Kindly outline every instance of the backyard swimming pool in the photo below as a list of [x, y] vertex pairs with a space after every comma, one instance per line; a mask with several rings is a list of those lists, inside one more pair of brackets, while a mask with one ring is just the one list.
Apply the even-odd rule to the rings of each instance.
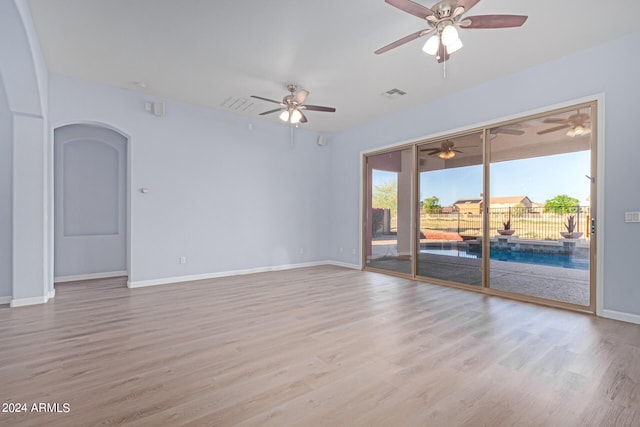
[[[503, 250], [490, 250], [490, 259], [493, 260], [531, 264], [552, 266], [572, 269], [589, 270], [589, 262], [588, 258], [553, 254], [535, 253], [522, 252]], [[473, 252], [469, 252], [465, 249], [451, 248], [453, 249], [437, 249], [421, 249], [419, 253], [442, 255], [465, 258], [482, 259], [481, 253]]]

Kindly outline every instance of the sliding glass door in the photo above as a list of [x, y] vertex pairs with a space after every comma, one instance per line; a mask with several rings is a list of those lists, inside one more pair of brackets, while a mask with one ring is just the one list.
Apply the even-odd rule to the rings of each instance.
[[483, 200], [482, 196], [483, 178], [483, 155], [482, 132], [475, 132], [470, 134], [426, 143], [418, 146], [418, 180], [419, 206], [418, 237], [419, 247], [418, 254], [417, 275], [424, 278], [477, 286], [482, 286], [481, 256], [483, 229]]
[[590, 229], [593, 180], [592, 159], [592, 126], [594, 114], [590, 106], [550, 114], [491, 129], [490, 156], [490, 192], [489, 213], [491, 222], [490, 237], [490, 288], [501, 291], [585, 307], [591, 306], [590, 265], [592, 237]]
[[367, 267], [404, 274], [412, 274], [413, 246], [413, 240], [411, 230], [412, 219], [413, 169], [413, 150], [409, 148], [384, 153], [367, 157], [366, 172], [366, 228], [365, 232], [366, 262]]
[[364, 267], [438, 283], [465, 286], [482, 292], [579, 309], [595, 310], [595, 258], [597, 122], [597, 103], [591, 102], [444, 137], [421, 141], [398, 148], [365, 156]]

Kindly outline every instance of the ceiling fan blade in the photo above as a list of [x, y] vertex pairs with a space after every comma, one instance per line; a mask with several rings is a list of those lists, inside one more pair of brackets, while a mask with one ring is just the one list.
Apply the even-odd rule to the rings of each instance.
[[381, 54], [399, 46], [400, 46], [425, 35], [432, 33], [434, 30], [425, 29], [411, 34], [402, 38], [383, 47], [379, 49], [374, 52], [376, 54]]
[[435, 14], [432, 10], [426, 7], [416, 3], [410, 0], [385, 0], [385, 2], [403, 11], [413, 15], [422, 19], [426, 19], [426, 17]]
[[296, 93], [296, 94], [293, 99], [293, 102], [298, 105], [303, 103], [306, 98], [309, 94], [309, 91], [302, 89]]
[[590, 119], [590, 116], [587, 114], [583, 113], [579, 113], [570, 117], [569, 120], [578, 121], [586, 121]]
[[548, 118], [544, 120], [543, 119], [543, 123], [549, 123], [566, 124], [570, 122], [566, 119], [554, 118]]
[[331, 112], [335, 112], [336, 110], [335, 108], [331, 107], [320, 106], [314, 105], [303, 105], [299, 107], [301, 108], [299, 109], [305, 109], [311, 111], [318, 111]]
[[260, 115], [266, 115], [271, 114], [275, 112], [281, 111], [284, 109], [280, 108], [276, 108], [278, 109], [269, 110], [259, 114]]
[[571, 125], [570, 124], [566, 124], [564, 125], [558, 126], [541, 131], [537, 132], [538, 135], [541, 135], [553, 132], [567, 128], [571, 127]]
[[298, 110], [300, 113], [301, 114], [300, 123], [306, 123], [308, 122], [307, 117], [301, 112], [303, 111]]
[[519, 136], [523, 135], [526, 132], [522, 130], [509, 128], [505, 127], [500, 127], [492, 129], [491, 128], [491, 133], [496, 134], [500, 133], [512, 135]]
[[462, 28], [471, 29], [507, 28], [520, 27], [526, 22], [528, 16], [516, 15], [482, 15], [480, 16], [474, 16], [466, 17], [460, 24]]
[[251, 95], [252, 98], [263, 100], [269, 102], [275, 103], [277, 104], [281, 104], [281, 101], [278, 101], [262, 97], [258, 96]]
[[479, 2], [481, 0], [459, 0], [457, 6], [459, 7], [463, 7], [465, 12], [467, 12]]

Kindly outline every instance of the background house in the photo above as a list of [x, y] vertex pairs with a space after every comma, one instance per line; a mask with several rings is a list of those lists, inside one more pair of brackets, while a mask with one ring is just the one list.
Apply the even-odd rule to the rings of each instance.
[[482, 198], [473, 198], [471, 199], [460, 199], [453, 203], [452, 207], [454, 207], [456, 211], [462, 214], [480, 214], [482, 209]]
[[496, 209], [505, 208], [521, 207], [530, 208], [533, 206], [533, 203], [528, 196], [507, 196], [505, 197], [492, 197], [490, 201], [490, 208], [498, 208]]
[[[290, 129], [278, 123], [165, 98], [167, 115], [159, 119], [143, 108], [150, 95], [85, 80], [80, 76], [62, 75], [48, 71], [26, 0], [3, 0], [0, 4], [0, 288], [0, 302], [17, 306], [45, 302], [54, 295], [53, 246], [53, 129], [72, 123], [103, 124], [129, 137], [129, 217], [128, 270], [130, 285], [152, 284], [330, 261], [340, 265], [360, 267], [361, 152], [472, 126], [581, 99], [598, 97], [604, 124], [601, 145], [601, 189], [598, 202], [604, 206], [604, 215], [598, 219], [598, 231], [604, 239], [602, 256], [600, 314], [640, 323], [640, 289], [636, 284], [640, 268], [631, 249], [640, 238], [640, 226], [624, 222], [624, 211], [639, 211], [637, 191], [630, 183], [640, 181], [640, 172], [635, 163], [640, 153], [633, 116], [640, 108], [640, 59], [635, 54], [640, 46], [639, 28], [614, 39], [601, 40], [602, 33], [593, 31], [591, 46], [520, 70], [506, 70], [496, 78], [468, 86], [382, 116], [373, 117], [330, 134], [326, 146], [317, 145], [318, 131], [297, 128], [292, 141]], [[430, 90], [451, 84], [440, 77], [423, 82]], [[565, 19], [564, 36], [571, 37], [571, 26], [583, 24]], [[528, 55], [525, 48], [508, 59], [516, 63]], [[177, 261], [182, 255], [189, 260], [183, 265]]]
[[[500, 209], [517, 207], [521, 207], [529, 209], [533, 207], [534, 203], [530, 200], [528, 196], [507, 196], [503, 197], [491, 197], [490, 202], [490, 209]], [[452, 205], [458, 212], [468, 214], [477, 214], [481, 213], [482, 205], [482, 198], [472, 198], [470, 199], [460, 199], [454, 202]]]

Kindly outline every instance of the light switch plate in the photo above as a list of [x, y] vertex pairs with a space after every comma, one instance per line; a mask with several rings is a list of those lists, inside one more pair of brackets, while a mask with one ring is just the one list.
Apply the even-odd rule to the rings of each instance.
[[625, 212], [625, 222], [628, 223], [640, 223], [640, 212]]

